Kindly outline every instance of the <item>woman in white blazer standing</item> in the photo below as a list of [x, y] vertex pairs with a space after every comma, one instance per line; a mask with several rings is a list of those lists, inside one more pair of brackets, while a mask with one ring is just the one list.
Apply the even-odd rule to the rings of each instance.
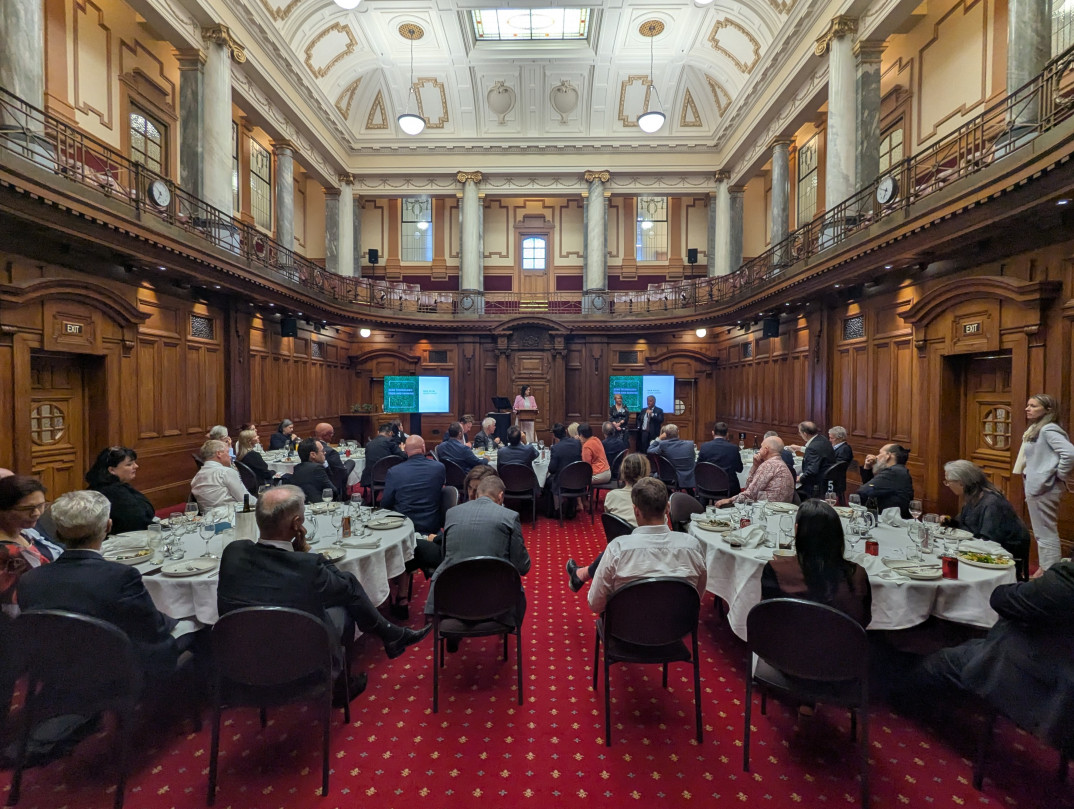
[[1029, 426], [1024, 434], [1013, 472], [1023, 475], [1025, 496], [1038, 549], [1040, 573], [1062, 558], [1057, 526], [1060, 500], [1064, 489], [1074, 485], [1074, 446], [1058, 423], [1059, 403], [1053, 396], [1038, 393], [1029, 399], [1025, 411]]

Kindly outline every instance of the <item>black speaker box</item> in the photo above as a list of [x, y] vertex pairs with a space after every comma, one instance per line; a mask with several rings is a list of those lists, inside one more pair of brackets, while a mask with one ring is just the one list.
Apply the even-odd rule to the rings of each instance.
[[698, 248], [688, 248], [688, 263], [692, 265], [698, 262]]
[[281, 336], [286, 337], [298, 337], [298, 323], [296, 318], [283, 318], [281, 321]]
[[370, 248], [368, 252], [368, 257], [370, 265], [374, 265], [378, 264], [379, 260], [379, 250], [376, 248]]
[[762, 338], [780, 337], [780, 322], [778, 318], [765, 318], [762, 322]]

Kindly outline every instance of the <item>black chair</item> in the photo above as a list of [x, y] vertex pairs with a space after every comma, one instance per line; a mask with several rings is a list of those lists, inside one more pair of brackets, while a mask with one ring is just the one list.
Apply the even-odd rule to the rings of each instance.
[[452, 486], [456, 488], [459, 494], [459, 498], [460, 502], [464, 502], [468, 499], [465, 484], [467, 473], [463, 468], [453, 461], [447, 460], [440, 461], [444, 465], [446, 474], [446, 485]]
[[406, 460], [395, 455], [390, 455], [382, 458], [375, 463], [370, 474], [370, 501], [373, 506], [377, 506], [377, 500], [378, 492], [382, 492], [385, 487], [385, 481], [388, 470]]
[[848, 465], [846, 461], [835, 461], [826, 468], [823, 473], [823, 481], [818, 490], [818, 496], [823, 497], [827, 490], [827, 485], [830, 481], [837, 496], [839, 505], [846, 505], [846, 477]]
[[697, 513], [704, 513], [705, 507], [695, 498], [688, 494], [681, 492], [673, 492], [669, 501], [671, 528], [675, 531], [685, 532], [688, 528], [687, 524], [690, 520], [690, 515]]
[[702, 462], [695, 465], [695, 480], [697, 496], [701, 503], [706, 505], [710, 502], [729, 497], [731, 488], [730, 479], [730, 473], [713, 463], [709, 462]]
[[256, 498], [258, 494], [260, 483], [259, 479], [252, 469], [240, 461], [235, 461], [234, 465], [240, 476], [241, 481], [249, 493]]
[[777, 598], [761, 602], [751, 609], [747, 617], [748, 651], [757, 657], [756, 667], [746, 683], [743, 769], [749, 772], [750, 732], [753, 687], [761, 691], [761, 714], [765, 714], [767, 694], [771, 694], [801, 703], [822, 703], [839, 705], [851, 711], [851, 733], [855, 736], [860, 713], [861, 734], [859, 740], [862, 808], [869, 806], [868, 759], [868, 684], [869, 662], [866, 632], [859, 623], [842, 612], [826, 605], [800, 599]]
[[434, 588], [433, 638], [433, 713], [438, 712], [439, 680], [439, 669], [444, 666], [444, 645], [447, 638], [456, 639], [502, 635], [504, 644], [504, 660], [508, 660], [508, 635], [516, 635], [518, 704], [523, 705], [523, 667], [521, 626], [511, 626], [496, 619], [510, 611], [522, 612], [523, 594], [520, 574], [509, 561], [495, 557], [476, 557], [460, 561], [438, 572]]
[[606, 512], [601, 514], [602, 520], [602, 526], [606, 539], [606, 543], [612, 542], [615, 538], [632, 533], [635, 527], [623, 519]]
[[[260, 707], [262, 728], [266, 722], [265, 707], [309, 700], [319, 704], [323, 726], [322, 749], [322, 797], [328, 793], [331, 716], [333, 691], [333, 656], [340, 647], [340, 641], [326, 623], [307, 612], [286, 607], [248, 607], [222, 615], [212, 629], [211, 640], [214, 667], [212, 691], [213, 711], [207, 805], [213, 806], [216, 793], [222, 707], [255, 706]], [[349, 693], [345, 693], [344, 720], [349, 723]], [[346, 684], [349, 671], [345, 668], [341, 676]]]
[[580, 498], [584, 504], [588, 503], [592, 525], [595, 519], [592, 502], [594, 495], [592, 484], [592, 466], [584, 461], [576, 461], [566, 466], [559, 474], [558, 479], [560, 500], [559, 523], [563, 527], [563, 516], [565, 500], [569, 498]]
[[337, 502], [346, 502], [350, 499], [347, 495], [348, 483], [347, 485], [348, 473], [345, 467], [341, 469], [327, 469], [329, 479], [336, 492], [334, 499]]
[[652, 453], [647, 456], [651, 462], [655, 461], [655, 471], [656, 475], [668, 488], [672, 492], [680, 488], [679, 485], [677, 471], [668, 459], [658, 454]]
[[[679, 578], [652, 578], [631, 582], [616, 590], [608, 600], [603, 613], [597, 618], [593, 689], [597, 690], [602, 640], [604, 645], [605, 716], [606, 745], [611, 746], [611, 732], [610, 665], [617, 662], [634, 663], [660, 663], [663, 668], [662, 686], [667, 688], [668, 662], [690, 662], [693, 667], [695, 693], [696, 739], [701, 744], [703, 735], [698, 637], [700, 595], [691, 584]], [[683, 640], [689, 634], [691, 638], [691, 648], [687, 647]]]
[[527, 464], [506, 464], [498, 467], [497, 472], [505, 487], [505, 499], [527, 500], [531, 502], [532, 526], [536, 528], [537, 499], [540, 489], [536, 474], [531, 465]]
[[350, 486], [348, 482], [354, 470], [356, 463], [354, 459], [346, 459], [343, 463], [344, 473], [341, 477], [340, 483], [338, 490], [340, 493], [341, 502], [348, 502], [350, 498]]
[[440, 504], [441, 526], [445, 520], [447, 511], [457, 505], [459, 501], [459, 490], [453, 486], [445, 485], [441, 491]]
[[610, 465], [611, 477], [608, 482], [601, 484], [596, 484], [593, 486], [594, 494], [594, 501], [599, 503], [599, 493], [602, 491], [611, 491], [622, 487], [622, 483], [619, 479], [619, 473], [623, 460], [629, 452], [629, 450], [623, 450], [618, 453], [614, 457]]
[[191, 456], [196, 466], [196, 470], [200, 470], [203, 466], [205, 462], [197, 455], [191, 452]]
[[115, 739], [119, 772], [113, 807], [119, 809], [123, 806], [135, 710], [143, 687], [142, 670], [127, 635], [111, 623], [66, 611], [25, 611], [14, 623], [13, 630], [27, 676], [27, 686], [8, 805], [14, 805], [19, 801], [29, 739], [32, 728], [50, 717], [68, 713], [90, 716], [109, 710], [115, 714], [117, 722]]

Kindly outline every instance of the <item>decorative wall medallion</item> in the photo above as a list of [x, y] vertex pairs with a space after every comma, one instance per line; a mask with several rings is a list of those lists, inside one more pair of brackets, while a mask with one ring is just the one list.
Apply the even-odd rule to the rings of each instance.
[[466, 311], [472, 311], [477, 303], [473, 295], [465, 294], [460, 297], [459, 304], [461, 310]]
[[560, 124], [568, 124], [568, 115], [577, 108], [579, 100], [579, 93], [569, 80], [564, 79], [550, 91], [550, 105], [560, 117]]
[[516, 92], [510, 87], [506, 86], [502, 80], [497, 80], [489, 90], [486, 97], [489, 109], [497, 116], [497, 123], [501, 125], [506, 124], [506, 116], [514, 109], [516, 101]]

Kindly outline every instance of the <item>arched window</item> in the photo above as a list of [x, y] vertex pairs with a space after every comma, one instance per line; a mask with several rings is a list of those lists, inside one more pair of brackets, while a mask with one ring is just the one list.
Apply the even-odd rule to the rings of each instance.
[[522, 244], [522, 270], [546, 270], [547, 258], [547, 238], [542, 236], [530, 236], [523, 239]]

